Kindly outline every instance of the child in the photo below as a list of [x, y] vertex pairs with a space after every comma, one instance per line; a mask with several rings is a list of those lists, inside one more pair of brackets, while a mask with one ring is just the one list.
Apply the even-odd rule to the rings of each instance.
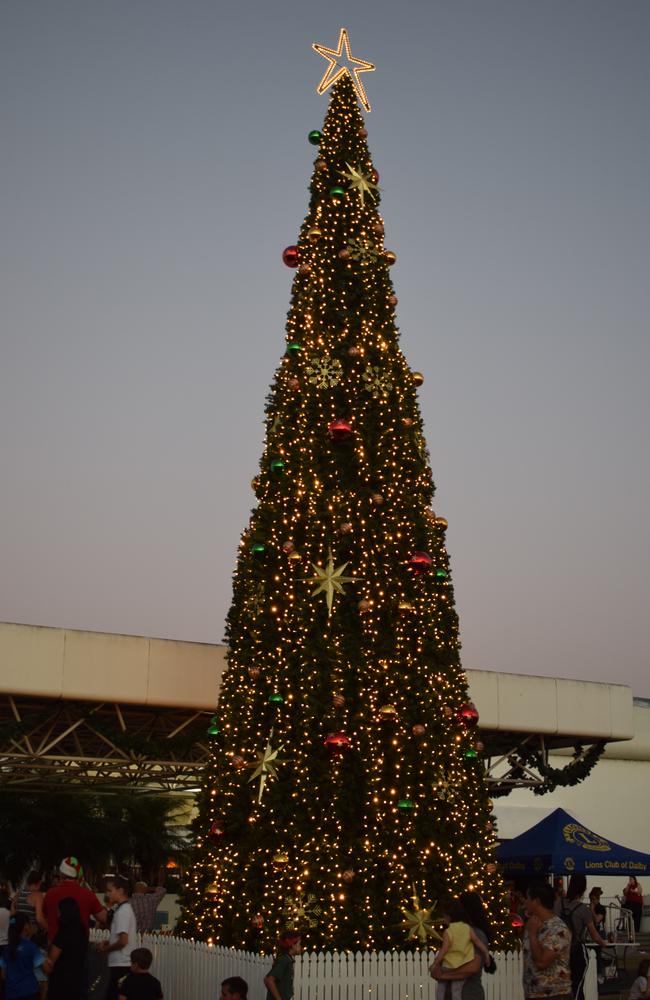
[[280, 937], [278, 943], [278, 952], [271, 970], [264, 979], [264, 984], [267, 988], [267, 995], [266, 1000], [290, 1000], [293, 996], [294, 962], [294, 956], [301, 952], [301, 941], [300, 934], [290, 931], [285, 931]]
[[5, 975], [5, 1000], [39, 1000], [39, 986], [34, 970], [43, 964], [43, 955], [39, 948], [30, 939], [35, 930], [28, 917], [20, 913], [10, 917], [8, 932], [8, 942], [0, 963]]
[[236, 976], [226, 978], [221, 984], [221, 992], [219, 1000], [247, 1000], [248, 990], [248, 984], [243, 978]]
[[650, 968], [650, 960], [646, 959], [640, 962], [637, 971], [637, 977], [634, 981], [630, 989], [629, 1000], [644, 1000], [644, 998], [650, 997], [650, 981], [648, 975]]
[[88, 946], [88, 938], [82, 922], [78, 901], [71, 896], [60, 899], [58, 906], [58, 928], [44, 964], [44, 971], [49, 975], [48, 1000], [67, 1000], [81, 996], [85, 980], [85, 965]]
[[134, 948], [131, 954], [131, 971], [121, 982], [119, 986], [119, 1000], [163, 1000], [163, 996], [160, 982], [149, 973], [153, 958], [152, 952], [146, 948]]
[[[449, 923], [443, 934], [442, 945], [436, 957], [436, 964], [442, 963], [442, 969], [455, 970], [473, 960], [475, 953], [474, 948], [479, 950], [483, 956], [484, 964], [488, 965], [490, 957], [488, 950], [467, 922], [466, 915], [460, 903], [454, 901], [446, 906], [442, 914]], [[464, 983], [464, 979], [451, 980], [452, 1000], [460, 1000]], [[437, 986], [437, 1000], [444, 1000], [448, 981], [440, 980]]]

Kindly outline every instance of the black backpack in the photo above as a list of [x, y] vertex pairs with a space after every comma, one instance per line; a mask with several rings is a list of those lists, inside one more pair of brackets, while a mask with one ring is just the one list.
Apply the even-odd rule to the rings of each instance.
[[562, 904], [561, 917], [571, 932], [570, 965], [573, 992], [574, 996], [583, 995], [579, 992], [582, 986], [588, 963], [588, 955], [586, 947], [575, 927], [573, 917], [575, 910], [581, 905], [578, 901], [572, 908], [568, 908], [563, 899]]

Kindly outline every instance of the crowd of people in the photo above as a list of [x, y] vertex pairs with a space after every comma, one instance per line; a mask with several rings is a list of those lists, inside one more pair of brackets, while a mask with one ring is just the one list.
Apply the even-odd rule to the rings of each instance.
[[0, 967], [2, 971], [4, 1000], [42, 1000], [46, 993], [48, 1000], [86, 1000], [90, 986], [90, 927], [109, 928], [109, 937], [95, 947], [106, 959], [108, 976], [104, 1000], [162, 1000], [161, 983], [149, 972], [153, 956], [147, 948], [137, 948], [137, 935], [153, 929], [156, 909], [165, 891], [162, 887], [151, 889], [143, 882], [136, 883], [135, 892], [131, 896], [129, 880], [119, 875], [107, 876], [104, 901], [84, 882], [83, 868], [75, 856], [62, 859], [54, 884], [44, 892], [42, 873], [30, 871], [22, 888], [12, 894], [6, 884], [0, 886]]
[[[156, 909], [165, 891], [138, 881], [131, 895], [129, 880], [117, 874], [106, 878], [104, 901], [83, 882], [83, 869], [74, 856], [62, 860], [55, 883], [44, 893], [41, 872], [30, 872], [23, 887], [13, 894], [0, 882], [0, 963], [4, 984], [4, 1000], [42, 1000], [46, 992], [48, 1000], [86, 1000], [89, 989], [90, 925], [109, 929], [109, 937], [96, 946], [107, 961], [108, 973], [104, 1000], [163, 1000], [161, 983], [151, 974], [152, 952], [137, 945], [137, 935], [153, 929]], [[601, 949], [608, 947], [601, 887], [593, 887], [585, 904], [586, 878], [581, 874], [573, 874], [565, 892], [563, 880], [529, 887], [524, 895], [510, 886], [511, 913], [522, 917], [523, 986], [525, 1000], [584, 1000], [584, 982], [588, 963], [587, 940], [596, 948], [599, 977], [602, 972]], [[490, 950], [493, 934], [486, 910], [477, 892], [467, 892], [442, 907], [445, 929], [430, 974], [436, 982], [436, 1000], [485, 1000], [481, 974], [496, 969]], [[288, 930], [279, 938], [277, 955], [264, 981], [268, 1000], [292, 1000], [295, 961], [301, 950], [300, 933]], [[630, 909], [635, 926], [639, 928], [643, 898], [640, 884], [632, 875], [623, 893], [622, 905]], [[641, 961], [628, 1000], [650, 1000], [650, 960]], [[248, 986], [244, 979], [234, 976], [222, 981], [220, 1000], [247, 1000]]]

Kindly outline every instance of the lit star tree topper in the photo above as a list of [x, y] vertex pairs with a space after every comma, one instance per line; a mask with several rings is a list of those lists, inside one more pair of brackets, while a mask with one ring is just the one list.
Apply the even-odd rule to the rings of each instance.
[[[375, 65], [367, 61], [352, 56], [347, 28], [340, 28], [338, 46], [337, 50], [315, 43], [311, 47], [327, 60], [329, 64], [317, 88], [318, 94], [322, 94], [344, 74], [348, 74], [351, 79], [358, 99], [366, 111], [370, 112], [371, 108], [362, 82], [360, 78], [361, 73], [375, 70]], [[352, 66], [339, 66], [338, 61], [342, 55], [344, 47], [347, 61]]]

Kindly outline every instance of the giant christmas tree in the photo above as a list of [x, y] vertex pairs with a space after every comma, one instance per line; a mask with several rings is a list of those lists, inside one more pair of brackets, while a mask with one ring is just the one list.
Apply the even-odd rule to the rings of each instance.
[[411, 371], [399, 347], [395, 295], [389, 271], [396, 256], [385, 248], [377, 181], [356, 96], [365, 97], [355, 70], [341, 73], [333, 87], [323, 130], [308, 135], [318, 150], [312, 177], [310, 204], [296, 246], [285, 249], [285, 264], [297, 267], [286, 328], [286, 347], [268, 398], [265, 448], [254, 486], [257, 503], [241, 540], [228, 625], [228, 665], [210, 732], [214, 750], [199, 801], [196, 855], [186, 894], [183, 931], [235, 947], [270, 950], [281, 927], [298, 927], [308, 945], [327, 948], [396, 948], [433, 941], [440, 897], [476, 887], [493, 907], [500, 891], [493, 858], [494, 837], [475, 726], [477, 718], [459, 660], [458, 627], [445, 542], [446, 521], [431, 510], [434, 489], [417, 397], [423, 377]]

